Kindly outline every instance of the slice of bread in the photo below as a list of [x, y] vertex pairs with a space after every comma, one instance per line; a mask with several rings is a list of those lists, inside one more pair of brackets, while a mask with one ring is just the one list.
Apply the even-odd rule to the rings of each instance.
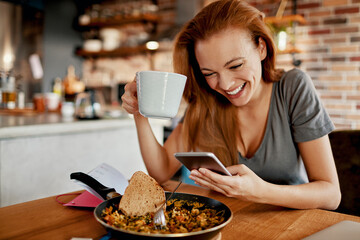
[[[136, 171], [133, 175], [130, 180], [128, 185], [120, 201], [119, 208], [123, 213], [129, 216], [141, 216], [152, 212], [156, 212], [165, 201], [165, 193], [163, 189], [157, 182], [157, 181], [145, 173], [141, 171]], [[164, 212], [166, 207], [164, 204]]]

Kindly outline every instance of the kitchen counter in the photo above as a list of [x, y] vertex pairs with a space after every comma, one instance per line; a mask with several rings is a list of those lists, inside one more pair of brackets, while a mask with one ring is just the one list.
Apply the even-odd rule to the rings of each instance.
[[[60, 114], [53, 113], [24, 116], [11, 116], [0, 114], [0, 207], [6, 206], [66, 192], [80, 190], [80, 186], [70, 180], [70, 172], [88, 172], [95, 168], [102, 163], [106, 163], [118, 169], [128, 180], [135, 171], [146, 171], [139, 148], [136, 129], [134, 120], [125, 115], [119, 118], [92, 120], [63, 119]], [[169, 120], [150, 119], [150, 124], [158, 141], [162, 145], [164, 136], [164, 126], [169, 125]]]
[[[23, 115], [18, 116], [6, 115], [0, 115], [0, 139], [4, 139], [34, 136], [42, 136], [52, 134], [62, 134], [87, 131], [107, 130], [121, 127], [134, 126], [134, 121], [130, 115], [124, 114], [117, 118], [107, 118], [91, 120], [80, 120], [73, 118], [64, 119], [59, 113], [43, 113], [29, 116]], [[159, 124], [166, 126], [171, 124], [170, 120], [150, 119], [150, 124], [154, 125]]]
[[[132, 119], [131, 115], [127, 114], [122, 108], [118, 107], [111, 110], [111, 107], [107, 107], [105, 110], [106, 112], [104, 118], [96, 120], [80, 120], [74, 117], [65, 118], [58, 112], [48, 112], [40, 113], [36, 112], [31, 109], [26, 109], [15, 111], [17, 110], [13, 110], [0, 109], [0, 128], [10, 127], [14, 127], [36, 125], [62, 123], [87, 122], [86, 121], [112, 120], [121, 120]], [[116, 117], [111, 117], [111, 115], [116, 115]]]

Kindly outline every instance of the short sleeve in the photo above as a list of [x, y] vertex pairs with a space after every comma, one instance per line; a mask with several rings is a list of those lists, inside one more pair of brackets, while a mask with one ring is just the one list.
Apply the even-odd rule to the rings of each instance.
[[313, 140], [321, 137], [329, 133], [334, 130], [334, 126], [326, 110], [322, 104], [310, 77], [299, 69], [294, 69], [286, 73], [286, 74], [282, 82], [283, 88], [288, 110], [289, 122], [295, 142], [303, 142]]

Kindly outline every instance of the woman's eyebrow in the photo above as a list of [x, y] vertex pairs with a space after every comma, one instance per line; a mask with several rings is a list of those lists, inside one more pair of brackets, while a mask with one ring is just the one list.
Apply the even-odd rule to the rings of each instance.
[[244, 57], [238, 57], [233, 59], [232, 59], [229, 61], [225, 63], [224, 67], [228, 66], [230, 64], [235, 61], [242, 59], [244, 59]]
[[206, 71], [213, 71], [211, 69], [205, 68], [200, 68], [201, 71], [205, 70]]

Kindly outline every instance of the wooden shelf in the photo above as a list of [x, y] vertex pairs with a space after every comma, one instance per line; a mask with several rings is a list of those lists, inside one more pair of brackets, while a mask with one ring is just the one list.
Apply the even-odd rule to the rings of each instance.
[[[128, 47], [122, 47], [111, 51], [107, 51], [103, 50], [95, 52], [89, 51], [87, 51], [83, 49], [77, 49], [75, 53], [79, 56], [86, 58], [96, 58], [117, 57], [122, 57], [137, 54], [149, 52], [152, 50], [147, 49], [145, 45], [138, 45], [140, 46]], [[163, 47], [162, 48], [161, 43], [159, 49], [155, 50], [156, 52], [163, 51], [168, 51], [171, 49], [168, 47]]]
[[[165, 10], [159, 8], [159, 2], [155, 0], [151, 2], [158, 7], [158, 11], [140, 13], [137, 15], [127, 16], [121, 15], [119, 11], [115, 9], [114, 11], [115, 15], [108, 18], [92, 18], [88, 24], [81, 24], [79, 23], [76, 27], [78, 31], [89, 32], [89, 35], [84, 34], [85, 40], [89, 38], [90, 39], [96, 37], [100, 32], [102, 28], [110, 27], [119, 28], [118, 30], [122, 32], [122, 27], [125, 25], [137, 24], [141, 24], [145, 27], [141, 31], [145, 32], [150, 36], [156, 36], [158, 33], [158, 24], [164, 23], [162, 22], [166, 20], [163, 16], [161, 11]], [[75, 54], [80, 57], [85, 58], [90, 58], [95, 59], [100, 58], [104, 58], [125, 57], [131, 55], [140, 54], [144, 54], [152, 52], [156, 52], [146, 48], [145, 44], [137, 46], [129, 47], [122, 47], [124, 45], [128, 44], [128, 41], [124, 40], [119, 48], [111, 51], [99, 50], [101, 51], [88, 51], [80, 47], [75, 50]], [[160, 46], [156, 51], [165, 51], [169, 50], [169, 48]], [[102, 6], [104, 9], [109, 8], [109, 9], [119, 7], [112, 4], [108, 6]], [[119, 3], [120, 5], [123, 3]]]
[[270, 24], [285, 25], [286, 25], [292, 22], [297, 22], [301, 24], [305, 24], [306, 22], [305, 18], [301, 15], [287, 15], [289, 16], [275, 17], [276, 16], [271, 17], [267, 17], [265, 18], [265, 22]]
[[141, 46], [129, 47], [124, 47], [116, 49], [111, 51], [107, 51], [103, 50], [94, 52], [90, 51], [87, 51], [83, 49], [77, 49], [76, 51], [76, 55], [83, 57], [91, 57], [95, 58], [100, 57], [118, 57], [131, 55], [139, 53], [142, 53], [147, 51], [147, 49], [145, 45], [139, 45]]
[[[106, 19], [100, 20], [102, 19], [95, 20], [87, 24], [79, 25], [79, 28], [83, 31], [87, 31], [87, 30], [96, 28], [115, 27], [135, 23], [152, 23], [155, 29], [157, 24], [161, 21], [161, 17], [156, 14], [142, 14], [144, 15], [134, 17], [134, 16], [130, 17]], [[95, 51], [87, 51], [80, 48], [75, 50], [75, 55], [85, 58], [95, 58], [116, 57], [120, 57], [132, 55], [142, 53], [149, 51], [144, 44], [139, 46], [129, 47], [122, 47], [111, 51], [107, 51], [103, 50], [94, 52]]]
[[122, 18], [106, 19], [102, 20], [100, 19], [97, 21], [90, 22], [89, 24], [83, 25], [79, 25], [79, 27], [84, 28], [89, 28], [100, 27], [98, 28], [104, 27], [115, 26], [119, 26], [132, 23], [145, 22], [158, 23], [160, 20], [160, 16], [153, 14], [147, 14], [140, 16], [136, 17]]

